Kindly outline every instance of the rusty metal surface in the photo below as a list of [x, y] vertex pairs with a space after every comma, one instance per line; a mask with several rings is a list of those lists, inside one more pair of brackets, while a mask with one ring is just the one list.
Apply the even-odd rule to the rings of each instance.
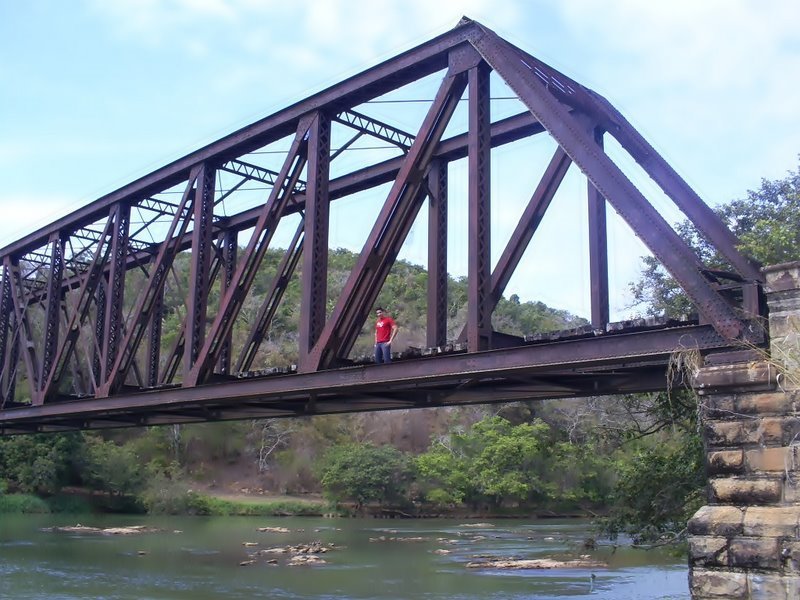
[[[759, 270], [736, 250], [736, 241], [718, 218], [608, 101], [474, 22], [465, 19], [451, 31], [229, 135], [139, 179], [0, 250], [3, 277], [0, 313], [0, 429], [10, 433], [44, 429], [128, 426], [262, 416], [280, 416], [644, 390], [663, 382], [666, 357], [681, 346], [725, 352], [766, 341], [753, 320], [765, 313]], [[559, 335], [545, 343], [523, 331], [511, 336], [492, 331], [491, 316], [572, 163], [586, 175], [591, 327], [579, 336]], [[631, 332], [610, 332], [606, 204], [613, 206], [694, 301], [703, 325], [681, 327], [665, 324]], [[427, 358], [353, 367], [352, 350], [401, 248], [426, 201], [428, 219]], [[490, 249], [491, 211], [504, 209], [502, 198], [491, 198], [492, 148], [541, 134], [555, 142], [556, 149], [493, 270]], [[335, 298], [327, 285], [331, 202], [388, 186], [355, 267]], [[468, 304], [460, 343], [448, 342], [447, 279], [449, 166], [467, 159]], [[733, 266], [734, 278], [708, 270], [603, 149], [603, 135], [613, 136]], [[296, 367], [266, 365], [281, 373], [251, 377], [285, 292], [299, 270], [301, 295]], [[369, 101], [435, 74], [442, 75], [438, 92], [416, 127], [374, 114]], [[266, 290], [251, 289], [281, 223], [295, 231]], [[516, 93], [525, 113], [493, 120], [490, 102], [493, 77], [498, 77]], [[393, 152], [352, 166], [341, 157], [367, 139]], [[466, 100], [466, 129], [445, 136], [461, 101]], [[177, 269], [184, 261], [189, 271], [183, 290]]]
[[99, 428], [256, 417], [279, 417], [456, 404], [569, 397], [659, 390], [667, 385], [668, 360], [677, 348], [693, 349], [703, 353], [727, 347], [728, 342], [707, 325], [616, 334], [473, 353], [460, 352], [393, 363], [244, 379], [192, 387], [169, 386], [143, 393], [121, 394], [109, 398], [55, 402], [39, 407], [19, 407], [0, 413], [0, 426], [4, 433], [57, 430], [61, 428]]

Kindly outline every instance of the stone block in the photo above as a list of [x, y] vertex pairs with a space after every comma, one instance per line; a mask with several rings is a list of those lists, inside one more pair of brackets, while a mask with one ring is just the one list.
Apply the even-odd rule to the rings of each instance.
[[784, 502], [788, 504], [800, 504], [800, 475], [795, 471], [786, 474], [784, 482]]
[[786, 447], [779, 447], [777, 448], [768, 448], [749, 450], [745, 452], [745, 458], [747, 469], [751, 471], [782, 472], [786, 472], [795, 470], [794, 452], [792, 448]]
[[758, 443], [767, 446], [788, 446], [795, 440], [800, 438], [800, 420], [796, 417], [766, 417], [760, 420], [758, 435]]
[[732, 571], [700, 569], [693, 569], [690, 574], [690, 590], [693, 598], [711, 599], [722, 598], [733, 600], [746, 599], [748, 592], [747, 578], [744, 573]]
[[730, 418], [734, 413], [734, 395], [730, 394], [710, 394], [703, 397], [700, 401], [700, 412], [702, 420]]
[[781, 501], [783, 483], [781, 478], [766, 478], [750, 479], [729, 477], [712, 479], [708, 482], [711, 489], [712, 501], [724, 504], [753, 505], [773, 504]]
[[784, 537], [797, 539], [800, 534], [800, 506], [763, 506], [759, 507], [748, 507], [745, 511], [743, 525], [743, 535], [761, 537]]
[[749, 597], [753, 600], [797, 600], [800, 596], [800, 578], [793, 576], [786, 576], [778, 574], [764, 573], [748, 573], [747, 577], [749, 590]]
[[709, 566], [714, 567], [727, 566], [728, 562], [728, 556], [727, 551], [728, 539], [724, 537], [689, 536], [689, 561], [691, 566]]
[[759, 390], [766, 390], [774, 388], [776, 371], [765, 361], [758, 360], [746, 363], [739, 363], [715, 366], [707, 366], [700, 368], [694, 377], [692, 384], [695, 390], [704, 395], [722, 392], [726, 393], [744, 390], [752, 391]]
[[769, 300], [776, 292], [788, 292], [800, 290], [800, 261], [795, 261], [773, 265], [768, 265], [762, 269], [765, 279], [765, 291]]
[[781, 556], [783, 563], [783, 570], [784, 574], [791, 574], [800, 577], [800, 540], [793, 541], [787, 541], [782, 544]]
[[793, 394], [782, 391], [777, 392], [738, 394], [734, 401], [734, 412], [745, 414], [777, 415], [779, 416], [793, 414], [795, 407], [795, 403], [793, 399]]
[[714, 451], [708, 453], [707, 460], [708, 474], [713, 475], [731, 473], [740, 473], [744, 468], [744, 452], [741, 450], [726, 450], [724, 451]]
[[746, 431], [744, 422], [740, 420], [733, 420], [729, 421], [710, 421], [706, 423], [704, 434], [705, 443], [710, 447], [729, 447], [734, 446], [738, 447], [750, 441]]
[[693, 536], [715, 536], [730, 537], [741, 534], [743, 530], [744, 510], [734, 506], [702, 506], [688, 522], [688, 533]]
[[728, 548], [729, 565], [733, 567], [745, 568], [778, 569], [781, 563], [781, 550], [780, 541], [776, 538], [735, 538], [730, 541]]

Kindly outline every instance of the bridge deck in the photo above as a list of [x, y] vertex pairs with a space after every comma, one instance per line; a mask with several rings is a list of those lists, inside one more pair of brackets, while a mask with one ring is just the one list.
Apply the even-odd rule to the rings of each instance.
[[128, 389], [112, 398], [67, 398], [42, 406], [19, 405], [0, 411], [0, 431], [4, 434], [108, 428], [255, 418], [267, 418], [469, 404], [645, 392], [668, 388], [669, 364], [677, 351], [696, 351], [701, 355], [717, 353], [744, 361], [748, 355], [741, 345], [732, 345], [708, 325], [685, 324], [665, 326], [642, 322], [601, 335], [573, 331], [548, 334], [560, 341], [537, 341], [518, 346], [475, 353], [456, 349], [402, 357], [386, 365], [363, 364], [312, 373], [281, 372], [279, 368], [269, 375], [241, 374], [187, 389], [174, 385], [147, 390]]

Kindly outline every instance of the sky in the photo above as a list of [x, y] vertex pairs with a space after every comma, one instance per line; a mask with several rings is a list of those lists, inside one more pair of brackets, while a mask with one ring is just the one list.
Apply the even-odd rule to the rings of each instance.
[[[676, 0], [646, 3], [639, 0], [294, 0], [29, 0], [0, 2], [0, 247], [189, 152], [450, 29], [465, 15], [482, 23], [511, 42], [610, 100], [697, 192], [711, 205], [743, 197], [763, 179], [778, 179], [797, 168], [800, 151], [800, 29], [800, 3], [795, 0]], [[588, 310], [587, 283], [570, 289], [551, 283], [565, 272], [557, 260], [536, 260], [525, 271], [508, 285], [525, 300], [542, 300], [585, 316]], [[619, 315], [629, 303], [627, 283], [635, 278], [641, 247], [611, 236], [612, 307]], [[407, 258], [418, 263], [424, 260], [413, 245], [424, 246], [424, 230], [407, 249]], [[448, 268], [457, 276], [463, 265], [456, 254]], [[680, 216], [664, 208], [670, 221]], [[580, 258], [577, 269], [585, 274], [586, 266]]]

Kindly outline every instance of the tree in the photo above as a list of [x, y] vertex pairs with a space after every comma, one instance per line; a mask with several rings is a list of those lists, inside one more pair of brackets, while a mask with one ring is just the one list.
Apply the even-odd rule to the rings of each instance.
[[43, 434], [45, 435], [17, 436], [0, 440], [0, 478], [6, 480], [9, 489], [29, 493], [38, 493], [49, 495], [56, 493], [64, 486], [78, 482], [78, 468], [76, 459], [81, 453], [84, 437], [80, 434]]
[[99, 437], [87, 436], [84, 454], [84, 466], [83, 475], [85, 482], [95, 489], [109, 492], [114, 495], [130, 494], [139, 490], [145, 482], [145, 478], [141, 463], [133, 448], [128, 445], [119, 445], [111, 441], [106, 441]]
[[704, 449], [699, 436], [684, 433], [669, 439], [662, 439], [659, 443], [636, 451], [632, 459], [620, 463], [619, 479], [614, 491], [614, 508], [605, 524], [606, 531], [614, 536], [621, 532], [632, 534], [636, 543], [668, 539], [681, 539], [685, 533], [686, 523], [705, 501]]
[[402, 453], [391, 447], [378, 448], [370, 444], [346, 444], [333, 447], [323, 459], [321, 470], [321, 481], [325, 496], [333, 502], [353, 501], [356, 505], [356, 510], [360, 510], [368, 502], [390, 503], [400, 498], [407, 471], [406, 461]]

